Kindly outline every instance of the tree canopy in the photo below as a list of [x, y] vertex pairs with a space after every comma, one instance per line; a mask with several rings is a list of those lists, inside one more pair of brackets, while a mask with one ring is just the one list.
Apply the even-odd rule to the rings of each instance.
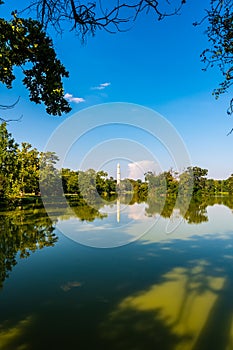
[[21, 67], [24, 75], [23, 83], [29, 91], [30, 95], [30, 100], [36, 103], [45, 103], [47, 114], [60, 115], [64, 112], [68, 112], [71, 110], [67, 102], [64, 98], [64, 93], [62, 81], [62, 77], [68, 77], [68, 73], [56, 56], [51, 39], [45, 34], [42, 24], [36, 20], [19, 18], [15, 12], [11, 21], [0, 19], [0, 73], [0, 81], [9, 88], [12, 88], [12, 83], [15, 78], [13, 71], [14, 67]]
[[[217, 99], [220, 94], [227, 92], [233, 84], [233, 4], [232, 0], [226, 0], [222, 1], [218, 0], [211, 0], [211, 6], [203, 20], [208, 20], [208, 25], [206, 33], [210, 44], [209, 48], [205, 49], [201, 55], [202, 61], [207, 64], [205, 69], [217, 65], [223, 75], [223, 80], [218, 87], [213, 92], [213, 93]], [[230, 105], [228, 110], [228, 114], [233, 114], [233, 98], [231, 98]], [[196, 26], [199, 23], [195, 23]]]
[[[160, 20], [173, 15], [179, 14], [183, 6], [193, 0], [175, 0], [171, 1], [153, 0], [117, 0], [109, 5], [109, 1], [101, 0], [97, 1], [59, 0], [35, 0], [27, 4], [25, 8], [13, 9], [12, 20], [0, 19], [0, 81], [11, 89], [14, 78], [13, 67], [21, 67], [24, 74], [23, 83], [29, 91], [30, 99], [36, 103], [44, 103], [49, 114], [58, 115], [69, 112], [70, 107], [64, 96], [62, 77], [68, 77], [68, 72], [57, 57], [52, 40], [46, 33], [48, 27], [51, 26], [61, 34], [66, 29], [76, 32], [83, 42], [88, 35], [94, 35], [99, 30], [105, 30], [111, 33], [128, 30], [141, 14], [151, 12], [156, 20]], [[210, 0], [209, 6], [206, 10], [206, 16], [194, 24], [199, 24], [207, 23], [206, 34], [210, 45], [202, 52], [201, 58], [205, 64], [204, 70], [215, 65], [219, 68], [223, 75], [223, 80], [213, 92], [217, 99], [220, 94], [227, 92], [233, 84], [233, 5], [232, 0]], [[231, 99], [228, 114], [233, 113], [233, 99]], [[0, 5], [5, 2], [0, 0]]]

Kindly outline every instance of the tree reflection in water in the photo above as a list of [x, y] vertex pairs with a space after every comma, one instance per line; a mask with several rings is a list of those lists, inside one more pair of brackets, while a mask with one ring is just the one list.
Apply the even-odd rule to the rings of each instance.
[[13, 210], [0, 212], [0, 225], [1, 229], [0, 236], [0, 286], [1, 288], [5, 279], [9, 275], [9, 271], [17, 264], [17, 255], [21, 258], [27, 258], [30, 254], [38, 249], [41, 249], [45, 247], [53, 246], [56, 242], [58, 238], [53, 232], [54, 230], [54, 224], [48, 216], [44, 208], [39, 205], [34, 205], [28, 206], [19, 206]]
[[[1, 227], [0, 240], [0, 288], [12, 268], [17, 262], [17, 253], [20, 258], [25, 258], [38, 249], [46, 247], [53, 246], [57, 241], [57, 236], [53, 233], [56, 220], [55, 218], [53, 222], [46, 212], [41, 202], [26, 204], [18, 206], [12, 210], [6, 210], [0, 212], [0, 223]], [[222, 204], [233, 210], [233, 201], [231, 197], [210, 197], [198, 197], [192, 199], [186, 213], [183, 208], [186, 208], [185, 198], [179, 198], [178, 204], [173, 196], [170, 198], [148, 197], [146, 204], [145, 213], [148, 216], [154, 216], [158, 214], [165, 218], [171, 217], [175, 206], [179, 209], [179, 214], [190, 224], [194, 223], [197, 224], [208, 221], [207, 207], [217, 204]], [[63, 205], [59, 208], [59, 199], [51, 203], [51, 211], [56, 211], [56, 218], [65, 220], [75, 215], [79, 220], [84, 221], [93, 222], [96, 218], [103, 219], [108, 215], [99, 211], [107, 203], [100, 201], [95, 203], [95, 206], [88, 205], [82, 200], [73, 198], [69, 200], [70, 207]], [[121, 202], [131, 205], [137, 203], [141, 203], [143, 199], [135, 196], [132, 197], [122, 196]], [[112, 202], [110, 199], [110, 206]]]
[[[68, 249], [64, 246], [63, 254], [67, 259], [57, 258], [52, 265], [45, 268], [49, 270], [49, 276], [57, 275], [54, 282], [48, 285], [48, 280], [40, 285], [41, 293], [39, 297], [30, 294], [31, 290], [22, 290], [26, 295], [24, 304], [14, 300], [15, 293], [8, 298], [14, 307], [19, 304], [16, 314], [6, 326], [3, 320], [9, 320], [7, 306], [2, 314], [2, 320], [0, 332], [0, 339], [8, 344], [3, 349], [16, 349], [25, 344], [25, 349], [57, 348], [55, 349], [76, 348], [84, 349], [143, 350], [153, 348], [168, 350], [196, 350], [217, 349], [221, 350], [232, 349], [233, 329], [232, 321], [233, 307], [232, 291], [233, 287], [232, 253], [233, 241], [231, 231], [224, 236], [217, 234], [198, 236], [190, 236], [188, 240], [174, 239], [158, 242], [139, 241], [120, 249], [98, 250], [71, 244]], [[23, 257], [41, 247], [55, 244], [54, 225], [42, 208], [16, 208], [15, 212], [1, 212], [1, 226], [4, 230], [1, 240], [1, 246], [5, 259], [1, 266], [6, 272], [6, 261], [19, 252]], [[232, 201], [228, 198], [214, 198], [192, 201], [186, 214], [182, 213], [182, 202], [179, 208], [181, 214], [186, 215], [185, 220], [190, 223], [206, 222], [208, 215], [207, 206], [217, 204], [222, 204], [232, 209]], [[173, 211], [175, 201], [166, 202], [163, 209], [151, 199], [147, 204], [147, 215], [156, 215], [159, 209], [165, 218]], [[74, 207], [79, 220], [92, 220], [95, 213], [99, 218], [99, 212], [90, 211], [83, 205]], [[70, 215], [66, 209], [56, 207], [56, 213], [63, 217]], [[28, 307], [28, 297], [31, 303]], [[18, 334], [13, 332], [18, 329]]]
[[151, 216], [160, 215], [165, 218], [170, 218], [173, 213], [174, 209], [178, 210], [180, 216], [184, 218], [189, 224], [199, 224], [203, 222], [207, 222], [208, 218], [207, 207], [212, 206], [216, 204], [223, 205], [233, 210], [233, 198], [228, 196], [208, 196], [210, 197], [205, 196], [193, 197], [190, 202], [188, 206], [187, 205], [188, 198], [182, 196], [177, 198], [177, 202], [175, 197], [168, 197], [164, 198], [149, 196], [147, 202], [146, 215]]

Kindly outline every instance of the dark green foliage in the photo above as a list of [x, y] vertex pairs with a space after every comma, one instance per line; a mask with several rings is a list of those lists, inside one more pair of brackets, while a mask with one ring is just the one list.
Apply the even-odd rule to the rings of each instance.
[[14, 71], [14, 67], [21, 67], [24, 75], [23, 83], [29, 91], [30, 95], [30, 100], [38, 104], [45, 103], [47, 114], [60, 115], [64, 112], [68, 113], [71, 109], [64, 97], [64, 93], [62, 81], [62, 77], [68, 77], [68, 73], [57, 57], [51, 40], [42, 29], [43, 25], [36, 20], [19, 18], [14, 13], [12, 21], [0, 20], [0, 81], [9, 88], [12, 88], [12, 83], [15, 78]]
[[1, 188], [0, 190], [2, 198], [9, 195], [12, 193], [14, 193], [17, 187], [17, 181], [19, 173], [18, 154], [18, 146], [10, 133], [9, 134], [6, 127], [6, 123], [2, 123], [0, 126], [0, 172], [1, 182], [0, 184]]
[[112, 177], [108, 178], [106, 180], [107, 189], [107, 193], [111, 195], [112, 194], [116, 193], [116, 180]]
[[[217, 66], [220, 70], [223, 75], [224, 79], [220, 84], [218, 88], [215, 89], [213, 93], [217, 98], [223, 93], [227, 92], [233, 83], [233, 12], [233, 4], [232, 0], [210, 0], [210, 8], [207, 13], [208, 26], [206, 32], [210, 46], [208, 49], [204, 50], [201, 57], [206, 66], [205, 70], [209, 67]], [[230, 104], [228, 111], [229, 114], [233, 113], [233, 99], [231, 99]]]
[[106, 180], [108, 175], [107, 172], [102, 171], [98, 171], [96, 174], [96, 189], [97, 191], [100, 195], [108, 192], [108, 185]]
[[62, 182], [64, 193], [71, 194], [79, 194], [79, 183], [78, 185], [79, 177], [79, 172], [77, 171], [71, 171], [73, 170], [63, 168], [61, 171], [62, 181]]
[[22, 194], [27, 193], [33, 193], [38, 194], [39, 192], [39, 153], [37, 149], [32, 149], [30, 144], [23, 142], [20, 149], [18, 151], [19, 173], [19, 181], [20, 191]]
[[176, 196], [178, 189], [178, 182], [176, 178], [175, 179], [175, 174], [173, 174], [172, 170], [171, 170], [158, 174], [157, 174], [150, 172], [146, 173], [145, 178], [145, 179], [148, 183], [148, 192], [157, 196], [165, 195], [172, 196]]
[[6, 178], [4, 175], [0, 174], [0, 198], [3, 198], [5, 195], [5, 191], [7, 183]]
[[21, 258], [27, 258], [32, 253], [39, 249], [46, 247], [53, 246], [56, 242], [58, 238], [53, 232], [54, 230], [54, 226], [47, 214], [43, 207], [37, 208], [30, 207], [28, 211], [24, 206], [20, 206], [11, 211], [6, 214], [3, 212], [0, 213], [0, 225], [1, 229], [0, 236], [0, 289], [4, 281], [8, 276], [9, 272], [17, 263], [17, 255]]
[[146, 198], [148, 193], [148, 183], [144, 182], [143, 183], [141, 179], [134, 180], [132, 179], [128, 180], [130, 181], [134, 195], [137, 195], [137, 197], [142, 198]]
[[199, 167], [188, 167], [186, 171], [182, 174], [181, 173], [180, 180], [179, 188], [184, 194], [186, 190], [192, 188], [192, 193], [193, 195], [197, 195], [203, 193], [205, 193], [204, 192], [206, 188], [206, 183], [208, 171], [207, 169], [203, 169]]
[[58, 171], [55, 167], [55, 165], [58, 159], [56, 155], [52, 152], [40, 153], [36, 148], [32, 149], [30, 144], [24, 142], [20, 147], [15, 141], [11, 134], [7, 130], [5, 122], [0, 125], [0, 197], [14, 198], [25, 195], [25, 193], [29, 193], [38, 194], [40, 190], [39, 181], [44, 191], [48, 194], [57, 194], [57, 188], [59, 188], [60, 182], [60, 177]]
[[231, 174], [231, 176], [226, 180], [225, 181], [225, 188], [227, 192], [231, 195], [233, 194], [233, 174]]
[[44, 196], [53, 196], [62, 195], [62, 184], [61, 177], [58, 170], [56, 169], [55, 165], [58, 160], [59, 160], [55, 152], [41, 152], [40, 154], [39, 165], [40, 163], [39, 172], [39, 182], [41, 194]]

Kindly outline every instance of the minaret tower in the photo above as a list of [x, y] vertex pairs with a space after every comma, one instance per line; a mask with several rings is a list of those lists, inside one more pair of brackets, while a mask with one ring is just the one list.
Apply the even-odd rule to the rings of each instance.
[[120, 165], [118, 162], [117, 167], [117, 185], [119, 185], [121, 180]]

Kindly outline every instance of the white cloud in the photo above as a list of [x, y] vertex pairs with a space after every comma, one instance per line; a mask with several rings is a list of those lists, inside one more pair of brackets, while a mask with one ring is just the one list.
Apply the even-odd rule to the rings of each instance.
[[128, 208], [128, 218], [131, 219], [136, 220], [140, 220], [147, 219], [145, 215], [145, 208], [144, 204], [140, 204], [136, 203], [134, 205], [130, 205]]
[[80, 97], [75, 97], [71, 94], [70, 93], [66, 93], [64, 96], [64, 98], [68, 100], [69, 102], [73, 102], [78, 104], [79, 103], [85, 102], [85, 99], [84, 99]]
[[103, 83], [95, 87], [92, 87], [92, 90], [102, 90], [111, 85], [111, 83], [109, 82], [105, 82], [107, 83]]
[[156, 169], [157, 167], [155, 162], [151, 160], [144, 160], [140, 161], [128, 164], [128, 178], [136, 179], [140, 179], [144, 180], [144, 174], [149, 171], [153, 171], [152, 172], [156, 171]]

